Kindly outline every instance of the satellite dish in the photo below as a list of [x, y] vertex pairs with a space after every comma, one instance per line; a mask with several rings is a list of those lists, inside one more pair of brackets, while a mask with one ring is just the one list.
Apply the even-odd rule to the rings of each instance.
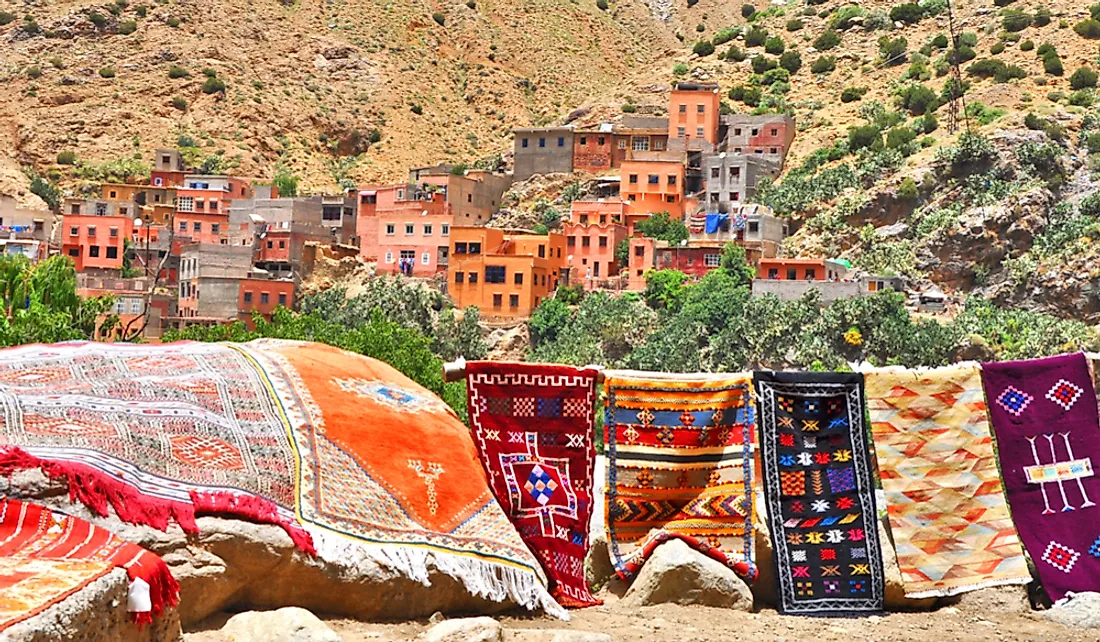
[[141, 227], [143, 224], [143, 220], [140, 218], [135, 218], [133, 222], [135, 227]]
[[423, 216], [427, 216], [428, 215], [428, 211], [427, 210], [423, 210], [421, 215]]

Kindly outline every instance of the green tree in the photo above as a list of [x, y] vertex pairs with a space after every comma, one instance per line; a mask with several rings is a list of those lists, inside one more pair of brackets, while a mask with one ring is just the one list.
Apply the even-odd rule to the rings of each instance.
[[673, 220], [667, 211], [655, 213], [647, 219], [640, 221], [636, 224], [636, 230], [646, 237], [665, 241], [672, 245], [676, 245], [689, 238], [689, 231], [681, 219]]
[[680, 309], [686, 289], [685, 284], [688, 278], [686, 274], [677, 270], [655, 270], [647, 273], [645, 278], [646, 284], [644, 295], [645, 301], [651, 308], [668, 310], [674, 312]]
[[732, 277], [737, 285], [750, 285], [756, 275], [756, 271], [749, 262], [744, 248], [733, 243], [728, 243], [724, 249], [720, 261], [720, 268], [727, 274]]
[[292, 173], [287, 167], [280, 167], [273, 176], [272, 183], [276, 189], [279, 197], [295, 197], [298, 193], [299, 178]]

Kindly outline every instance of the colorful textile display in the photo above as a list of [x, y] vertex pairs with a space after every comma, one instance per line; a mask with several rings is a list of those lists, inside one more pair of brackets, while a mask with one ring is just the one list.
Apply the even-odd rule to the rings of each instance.
[[1029, 583], [1031, 578], [1023, 551], [1006, 503], [992, 443], [981, 383], [981, 370], [976, 364], [962, 364], [952, 367], [920, 371], [895, 368], [865, 372], [865, 389], [879, 468], [906, 597], [917, 598], [948, 596], [987, 587]]
[[688, 223], [689, 230], [693, 233], [702, 233], [706, 227], [707, 221], [707, 213], [700, 211], [689, 214]]
[[753, 539], [752, 445], [755, 432], [748, 375], [704, 375], [606, 371], [606, 436], [609, 477], [606, 495], [606, 522], [613, 564], [620, 578], [632, 578], [658, 544], [675, 537], [726, 565], [745, 578], [756, 579], [752, 545]]
[[63, 560], [87, 560], [125, 569], [130, 579], [128, 609], [136, 622], [149, 623], [163, 612], [164, 608], [178, 605], [180, 587], [167, 566], [160, 557], [134, 544], [123, 541], [113, 533], [79, 518], [67, 515], [36, 504], [10, 499], [1, 499], [0, 504], [0, 558], [29, 558]]
[[584, 607], [603, 603], [592, 596], [585, 580], [584, 562], [588, 549], [593, 492], [594, 445], [593, 436], [595, 370], [563, 366], [497, 362], [473, 362], [466, 364], [471, 429], [494, 494], [523, 539], [541, 561], [551, 583], [551, 594], [565, 607]]
[[1094, 471], [1094, 463], [1100, 463], [1100, 431], [1095, 393], [1084, 354], [1073, 354], [1037, 360], [982, 364], [983, 381], [997, 443], [1004, 485], [1017, 528], [1049, 597], [1059, 601], [1067, 592], [1100, 591], [1100, 507], [1100, 481]]
[[0, 632], [41, 612], [65, 599], [106, 575], [114, 568], [110, 563], [79, 560], [36, 559], [21, 557], [0, 557]]
[[884, 575], [878, 532], [870, 454], [864, 425], [863, 380], [860, 374], [756, 372], [754, 377], [758, 396], [762, 472], [779, 588], [779, 612], [786, 614], [819, 615], [863, 614], [881, 612], [884, 605]]
[[461, 582], [475, 595], [565, 614], [547, 592], [541, 568], [494, 499], [484, 476], [470, 432], [442, 401], [386, 364], [321, 344], [264, 340], [243, 344], [177, 343], [157, 346], [89, 343], [25, 346], [0, 351], [0, 419], [0, 474], [36, 466], [68, 484], [71, 496], [103, 515], [109, 505], [123, 521], [165, 528], [171, 518], [193, 533], [195, 513], [216, 513], [282, 525], [301, 549], [344, 564], [377, 563], [427, 585], [430, 565]]

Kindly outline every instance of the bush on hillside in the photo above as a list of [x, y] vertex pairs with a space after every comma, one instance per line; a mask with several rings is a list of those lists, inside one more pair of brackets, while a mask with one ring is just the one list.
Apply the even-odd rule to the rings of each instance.
[[822, 74], [829, 73], [835, 70], [836, 66], [834, 57], [830, 56], [821, 56], [811, 65], [811, 71], [816, 74]]
[[168, 72], [168, 77], [172, 79], [176, 79], [189, 77], [189, 72], [181, 66], [173, 65]]
[[1090, 107], [1096, 103], [1096, 97], [1094, 92], [1090, 89], [1074, 91], [1068, 98], [1068, 102], [1071, 106], [1086, 107]]
[[1030, 40], [1023, 41], [1020, 45], [1020, 50], [1024, 52], [1031, 51], [1035, 49], [1035, 45], [1033, 41], [1029, 39]]
[[886, 134], [886, 149], [901, 149], [906, 147], [916, 138], [916, 134], [910, 127], [900, 126], [889, 129]]
[[1098, 75], [1096, 71], [1086, 67], [1080, 67], [1070, 76], [1070, 83], [1071, 89], [1077, 90], [1095, 87], [1097, 85]]
[[754, 25], [749, 31], [745, 33], [744, 42], [746, 47], [756, 47], [764, 45], [768, 37], [768, 31], [765, 29]]
[[1034, 18], [1034, 25], [1041, 27], [1049, 25], [1051, 21], [1051, 11], [1045, 7], [1041, 7], [1036, 12]]
[[1089, 18], [1077, 23], [1074, 27], [1074, 31], [1079, 35], [1087, 39], [1100, 39], [1100, 22], [1094, 18]]
[[122, 35], [126, 35], [133, 34], [137, 29], [137, 25], [136, 21], [132, 20], [125, 20], [119, 22], [118, 27], [118, 33]]
[[883, 36], [878, 40], [879, 54], [883, 64], [887, 66], [895, 66], [903, 63], [906, 57], [908, 41], [903, 37], [892, 39], [887, 36]]
[[982, 102], [971, 102], [966, 105], [965, 115], [976, 120], [979, 125], [988, 125], [1005, 114], [1004, 110], [1000, 109], [987, 107]]
[[941, 103], [946, 103], [953, 99], [957, 99], [963, 96], [970, 88], [970, 83], [964, 81], [960, 81], [952, 77], [946, 81], [941, 91], [940, 100]]
[[959, 35], [959, 43], [966, 46], [971, 47], [977, 46], [978, 42], [978, 38], [976, 33], [972, 32], [964, 32]]
[[176, 96], [171, 99], [171, 103], [174, 108], [180, 111], [187, 111], [188, 103], [186, 99], [182, 97]]
[[728, 27], [720, 30], [713, 36], [712, 43], [716, 46], [724, 44], [736, 38], [740, 33], [740, 29], [736, 27]]
[[747, 59], [747, 54], [735, 44], [730, 46], [725, 55], [725, 60], [733, 62], [741, 62]]
[[56, 158], [56, 163], [60, 165], [74, 165], [77, 158], [75, 151], [63, 151], [58, 154]]
[[931, 44], [935, 47], [941, 49], [947, 49], [949, 45], [948, 37], [943, 33], [939, 33], [931, 40]]
[[951, 64], [961, 64], [970, 61], [977, 57], [976, 51], [971, 46], [965, 45], [960, 45], [958, 49], [953, 49], [947, 52], [946, 57], [947, 62]]
[[774, 55], [779, 55], [783, 53], [785, 49], [784, 43], [781, 37], [777, 36], [770, 36], [765, 41], [764, 48], [766, 53]]
[[850, 128], [848, 134], [848, 147], [851, 152], [855, 152], [865, 148], [873, 149], [882, 145], [881, 131], [877, 126], [869, 124]]
[[829, 27], [838, 30], [844, 30], [848, 28], [852, 25], [852, 19], [865, 16], [866, 12], [863, 8], [857, 5], [848, 5], [838, 8], [829, 21]]
[[842, 103], [849, 103], [858, 101], [862, 99], [864, 95], [868, 92], [868, 88], [864, 87], [847, 87], [842, 91], [841, 98]]
[[916, 2], [908, 2], [894, 7], [889, 11], [889, 16], [892, 21], [901, 22], [908, 24], [914, 24], [920, 21], [924, 15], [923, 9]]
[[862, 25], [864, 30], [868, 32], [879, 30], [891, 29], [893, 23], [886, 12], [878, 10], [873, 10], [865, 17]]
[[[761, 80], [761, 84], [765, 86], [771, 86], [777, 83], [788, 83], [790, 78], [790, 74], [786, 69], [776, 68], [768, 71], [764, 74]], [[777, 92], [778, 88], [774, 87], [772, 88], [773, 93]], [[786, 93], [786, 91], [782, 91], [779, 93]]]
[[696, 27], [696, 32], [701, 33], [705, 32], [706, 28], [705, 24], [699, 23]]
[[971, 76], [982, 78], [994, 78], [999, 84], [1013, 79], [1017, 79], [1026, 77], [1026, 73], [1019, 67], [1012, 65], [1007, 65], [1001, 60], [994, 58], [987, 58], [974, 63], [967, 68], [967, 74]]
[[705, 57], [714, 53], [715, 49], [713, 44], [709, 41], [705, 40], [701, 40], [694, 45], [692, 52], [701, 57]]
[[1064, 72], [1063, 64], [1060, 58], [1057, 54], [1050, 54], [1043, 57], [1044, 70], [1046, 74], [1056, 76], [1061, 76]]
[[992, 55], [998, 55], [1004, 52], [1006, 47], [1003, 41], [999, 41], [989, 48]]
[[919, 120], [919, 125], [923, 134], [928, 134], [934, 131], [938, 128], [938, 121], [934, 113], [928, 110]]
[[608, 0], [597, 0], [596, 4], [597, 8], [603, 11], [607, 11], [609, 9], [609, 5]]
[[109, 79], [114, 78], [116, 74], [114, 69], [108, 66], [100, 68], [98, 73], [101, 77]]
[[16, 19], [16, 15], [14, 13], [7, 11], [0, 11], [0, 26], [4, 26], [12, 23]]
[[744, 18], [748, 18], [753, 15], [756, 11], [754, 6], [750, 4], [743, 4], [741, 9], [741, 13]]
[[752, 60], [752, 68], [755, 74], [763, 74], [772, 69], [777, 68], [777, 62], [773, 59], [767, 57], [763, 55], [757, 55]]
[[791, 19], [786, 24], [786, 29], [791, 32], [800, 30], [804, 27], [804, 22], [800, 19]]
[[783, 53], [779, 60], [779, 65], [790, 73], [793, 74], [797, 72], [801, 67], [803, 63], [799, 52], [792, 50]]
[[1054, 46], [1050, 43], [1042, 43], [1036, 51], [1036, 56], [1040, 58], [1045, 57], [1049, 55], [1053, 55], [1057, 56], [1058, 54]]
[[898, 100], [898, 105], [914, 116], [919, 116], [935, 110], [939, 105], [936, 94], [933, 90], [918, 82], [912, 82], [899, 88], [895, 93]]
[[101, 29], [105, 28], [107, 21], [105, 17], [101, 13], [93, 12], [89, 13], [87, 17], [89, 21], [93, 23], [97, 29]]
[[837, 47], [840, 43], [840, 39], [839, 34], [835, 31], [830, 29], [822, 32], [813, 42], [812, 44], [814, 48], [820, 51], [825, 51]]
[[993, 0], [994, 6], [1001, 7], [1005, 7], [1015, 2], [1017, 0]]
[[1005, 30], [1010, 33], [1022, 31], [1032, 24], [1033, 18], [1030, 14], [1018, 9], [1004, 9], [1002, 16], [1002, 25]]
[[432, 14], [432, 18], [439, 26], [445, 26], [445, 17], [443, 13], [439, 12], [435, 12]]
[[215, 77], [208, 77], [204, 82], [201, 88], [203, 93], [208, 94], [224, 93], [226, 89], [226, 84], [222, 79]]

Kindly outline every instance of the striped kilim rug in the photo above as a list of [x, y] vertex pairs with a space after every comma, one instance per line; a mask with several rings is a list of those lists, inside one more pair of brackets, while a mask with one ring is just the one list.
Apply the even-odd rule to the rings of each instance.
[[755, 429], [751, 402], [750, 381], [747, 375], [705, 375], [607, 371], [606, 376], [606, 435], [609, 472], [606, 521], [613, 563], [620, 577], [629, 578], [636, 574], [656, 546], [670, 538], [678, 538], [735, 570], [740, 575], [753, 580], [757, 575], [752, 548], [753, 536], [752, 448]]

